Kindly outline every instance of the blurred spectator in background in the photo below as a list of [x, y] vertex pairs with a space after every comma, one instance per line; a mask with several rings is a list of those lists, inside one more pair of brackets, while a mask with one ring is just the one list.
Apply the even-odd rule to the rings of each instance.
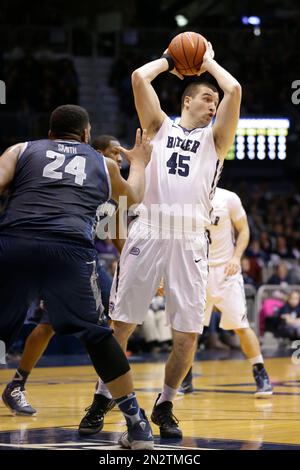
[[255, 281], [254, 280], [251, 275], [251, 269], [250, 260], [247, 256], [243, 256], [241, 260], [241, 266], [243, 279], [245, 284], [251, 285], [255, 287], [256, 287]]
[[288, 338], [292, 340], [296, 339], [300, 339], [300, 294], [296, 291], [292, 291], [289, 295], [286, 304], [276, 313], [279, 319], [279, 323], [277, 329], [277, 335], [283, 338]]
[[171, 327], [167, 325], [167, 319], [165, 311], [165, 298], [157, 294], [153, 299], [149, 308], [148, 312], [142, 325], [142, 333], [144, 337], [145, 343], [145, 348], [147, 352], [170, 352], [171, 348], [172, 336]]
[[259, 286], [260, 285], [262, 281], [261, 277], [262, 277], [261, 271], [262, 271], [261, 267], [258, 263], [255, 257], [243, 256], [241, 260], [242, 275], [244, 280], [245, 284], [249, 284], [254, 286], [255, 287]]
[[275, 248], [273, 252], [276, 255], [281, 259], [291, 259], [295, 258], [294, 254], [292, 250], [287, 244], [287, 240], [285, 236], [281, 235], [280, 234], [277, 238]]
[[277, 265], [275, 274], [274, 274], [268, 279], [267, 284], [269, 284], [280, 285], [284, 287], [290, 284], [291, 284], [291, 278], [289, 273], [288, 268], [285, 262], [281, 262]]

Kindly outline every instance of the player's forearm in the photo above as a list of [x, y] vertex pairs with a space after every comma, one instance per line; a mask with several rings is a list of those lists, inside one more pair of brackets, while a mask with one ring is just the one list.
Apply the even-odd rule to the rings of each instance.
[[227, 71], [214, 60], [212, 59], [205, 63], [205, 67], [208, 72], [216, 79], [221, 89], [226, 93], [241, 93], [241, 87], [238, 81]]
[[169, 66], [167, 61], [165, 58], [161, 58], [150, 62], [135, 70], [132, 75], [132, 82], [136, 81], [140, 79], [147, 80], [148, 82], [152, 82], [159, 74], [164, 72], [168, 70]]
[[233, 257], [237, 257], [240, 259], [243, 255], [249, 243], [249, 240], [250, 236], [248, 227], [246, 227], [238, 233], [236, 240], [236, 244]]
[[138, 204], [142, 202], [144, 196], [145, 186], [145, 165], [141, 162], [136, 161], [131, 163], [130, 168], [129, 176], [127, 182], [131, 188], [131, 192], [129, 198], [129, 205]]

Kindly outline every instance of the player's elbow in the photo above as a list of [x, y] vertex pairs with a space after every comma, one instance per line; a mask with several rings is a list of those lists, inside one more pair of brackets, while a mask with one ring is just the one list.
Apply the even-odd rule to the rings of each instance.
[[142, 82], [143, 78], [143, 77], [139, 69], [137, 69], [132, 73], [131, 78], [133, 88], [134, 87], [136, 87]]
[[144, 81], [148, 81], [148, 80], [146, 76], [145, 77], [141, 69], [137, 69], [132, 73], [131, 80], [133, 89], [136, 89], [143, 85], [146, 82]]
[[232, 85], [230, 89], [230, 94], [236, 96], [237, 98], [241, 98], [242, 94], [242, 88], [239, 82], [237, 81], [235, 81]]

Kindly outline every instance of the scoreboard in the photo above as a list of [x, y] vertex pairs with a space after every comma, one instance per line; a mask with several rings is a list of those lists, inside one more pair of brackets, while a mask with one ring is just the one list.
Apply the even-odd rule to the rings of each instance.
[[286, 148], [286, 141], [290, 124], [288, 119], [284, 118], [240, 118], [234, 143], [226, 156], [226, 160], [285, 160], [287, 155]]

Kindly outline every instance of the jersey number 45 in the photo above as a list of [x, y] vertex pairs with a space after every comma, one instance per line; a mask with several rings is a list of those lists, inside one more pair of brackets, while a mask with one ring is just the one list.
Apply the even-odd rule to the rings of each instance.
[[177, 174], [186, 178], [189, 174], [189, 168], [190, 170], [188, 163], [185, 163], [190, 161], [190, 156], [184, 156], [177, 153], [178, 152], [173, 152], [172, 156], [170, 158], [167, 162], [166, 164], [169, 169], [168, 173], [170, 174], [174, 174], [179, 173]]

